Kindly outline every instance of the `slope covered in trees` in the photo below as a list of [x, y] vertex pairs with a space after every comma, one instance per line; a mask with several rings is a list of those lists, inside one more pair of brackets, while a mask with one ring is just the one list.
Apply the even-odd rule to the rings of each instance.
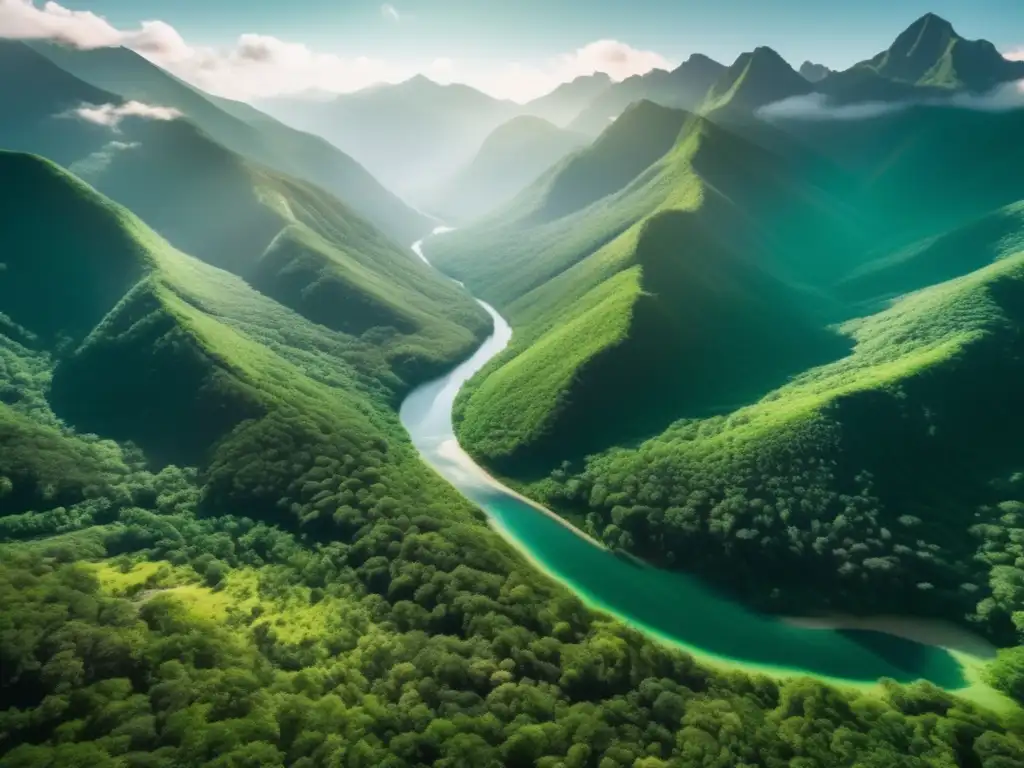
[[[851, 755], [914, 766], [968, 759], [994, 768], [1019, 758], [1024, 747], [1001, 717], [930, 687], [886, 685], [880, 696], [841, 692], [810, 680], [783, 681], [714, 670], [593, 613], [514, 554], [472, 509], [417, 460], [386, 403], [394, 381], [377, 349], [304, 320], [221, 271], [172, 249], [132, 215], [40, 158], [4, 154], [3, 206], [5, 335], [0, 346], [0, 444], [2, 567], [0, 756], [7, 765], [533, 765], [546, 759], [575, 764], [666, 765], [676, 760], [757, 758], [771, 767], [802, 758], [820, 765], [844, 765]], [[65, 276], [75, 283], [68, 300], [44, 312], [27, 297], [55, 289]], [[44, 227], [40, 198], [74, 227]]]
[[[118, 71], [118, 62], [140, 58], [129, 51], [64, 52], [74, 62], [85, 60], [90, 75], [120, 72], [109, 84], [132, 96], [156, 96], [180, 107], [189, 116], [169, 120], [126, 117], [114, 126], [97, 124], [70, 113], [84, 104], [119, 104], [119, 97], [102, 92], [70, 75], [24, 43], [3, 41], [0, 52], [20, 62], [16, 72], [41, 82], [32, 97], [37, 109], [21, 109], [0, 131], [4, 145], [53, 155], [101, 191], [125, 205], [180, 249], [237, 275], [316, 322], [358, 336], [372, 330], [394, 350], [394, 362], [402, 377], [441, 372], [446, 361], [466, 354], [489, 325], [485, 314], [456, 288], [428, 270], [351, 209], [323, 189], [256, 164], [214, 140], [192, 120], [192, 115], [237, 146], [235, 128], [243, 123], [217, 109], [199, 93], [145, 62]], [[14, 90], [18, 77], [5, 70]], [[424, 229], [404, 230], [409, 238]]]
[[[873, 120], [776, 123], [766, 131], [792, 130], [790, 151], [774, 154], [754, 132], [750, 142], [705, 119], [690, 118], [672, 149], [613, 193], [562, 220], [536, 227], [526, 218], [494, 241], [470, 229], [436, 245], [432, 258], [504, 309], [516, 332], [511, 348], [473, 380], [457, 402], [459, 435], [470, 452], [607, 543], [664, 565], [699, 574], [766, 610], [791, 613], [809, 610], [930, 615], [970, 624], [1006, 646], [1018, 642], [1024, 621], [1019, 558], [1014, 554], [1021, 455], [1017, 445], [1023, 292], [1019, 179], [1012, 172], [1019, 111], [981, 112], [946, 107], [911, 108]], [[813, 172], [813, 155], [797, 155], [803, 140], [848, 166], [840, 175]]]
[[[430, 230], [431, 223], [383, 187], [366, 169], [322, 138], [293, 129], [249, 106], [208, 95], [174, 77], [138, 54], [125, 48], [102, 48], [83, 50], [52, 44], [34, 44], [34, 50], [76, 78], [126, 101], [132, 100], [178, 110], [213, 140], [249, 160], [314, 184], [335, 195], [383, 231], [402, 243], [411, 242]], [[3, 74], [17, 82], [25, 70], [2, 69]], [[18, 148], [49, 154], [49, 147], [30, 146]], [[83, 97], [85, 101], [99, 105], [107, 102]], [[8, 43], [28, 48], [24, 43]]]
[[[784, 681], [713, 669], [595, 614], [530, 566], [415, 457], [386, 402], [395, 383], [378, 349], [312, 323], [257, 294], [235, 277], [174, 250], [132, 215], [44, 160], [4, 153], [5, 200], [0, 209], [5, 253], [0, 421], [0, 558], [1, 758], [6, 765], [503, 765], [669, 765], [674, 762], [755, 760], [780, 768], [797, 760], [838, 767], [854, 759], [918, 766], [963, 762], [997, 768], [1020, 761], [1024, 747], [1010, 720], [923, 684], [908, 687], [887, 683], [874, 695], [843, 692], [804, 678]], [[28, 296], [54, 290], [64, 277], [75, 282], [67, 300], [43, 312]], [[71, 227], [46, 228], [40, 198]], [[220, 423], [201, 412], [213, 404]]]
[[[656, 431], [682, 415], [704, 415], [768, 390], [791, 373], [842, 354], [848, 345], [824, 326], [833, 304], [818, 288], [828, 284], [856, 254], [853, 231], [844, 246], [830, 248], [828, 260], [821, 257], [827, 235], [845, 227], [842, 208], [809, 181], [799, 179], [786, 159], [773, 155], [709, 121], [647, 103], [624, 115], [619, 129], [643, 129], [642, 109], [681, 128], [670, 150], [626, 183], [615, 177], [622, 167], [605, 163], [604, 153], [614, 153], [620, 137], [614, 128], [573, 160], [605, 173], [604, 184], [622, 187], [599, 201], [533, 229], [511, 230], [496, 237], [482, 224], [439, 240], [430, 257], [504, 310], [518, 331], [508, 352], [492, 364], [492, 375], [472, 383], [460, 401], [461, 435], [475, 454], [508, 470], [521, 465], [542, 466]], [[557, 191], [571, 181], [569, 165], [546, 188]], [[580, 189], [601, 189], [593, 181]]]

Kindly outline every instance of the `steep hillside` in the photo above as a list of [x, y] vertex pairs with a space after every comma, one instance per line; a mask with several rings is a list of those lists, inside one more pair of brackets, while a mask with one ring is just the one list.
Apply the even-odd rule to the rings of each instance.
[[513, 102], [497, 100], [465, 85], [440, 85], [421, 75], [401, 83], [375, 86], [355, 93], [341, 95], [329, 102], [277, 102], [274, 113], [298, 127], [324, 137], [361, 162], [388, 186], [406, 195], [433, 187], [472, 159], [482, 142], [491, 131], [521, 112], [521, 107]]
[[1018, 202], [999, 209], [962, 226], [924, 239], [867, 261], [856, 269], [837, 286], [837, 291], [846, 299], [858, 302], [880, 301], [962, 276], [1024, 250], [1024, 203]]
[[383, 187], [363, 167], [323, 139], [288, 127], [248, 106], [210, 96], [181, 81], [132, 51], [122, 48], [102, 48], [86, 51], [50, 44], [36, 44], [35, 49], [76, 77], [123, 98], [177, 109], [217, 142], [251, 160], [317, 185], [335, 195], [402, 244], [410, 243], [430, 230], [432, 224]]
[[[25, 62], [19, 73], [37, 73], [43, 87], [32, 99], [46, 106], [39, 121], [16, 116], [0, 129], [0, 139], [9, 132], [22, 137], [20, 142], [8, 142], [8, 146], [53, 154], [100, 191], [127, 206], [178, 248], [243, 277], [301, 312], [336, 330], [389, 334], [401, 375], [416, 378], [425, 371], [438, 372], [446, 360], [466, 353], [489, 325], [486, 316], [470, 299], [413, 259], [403, 246], [394, 244], [353, 210], [320, 188], [261, 166], [223, 146], [189, 119], [157, 120], [126, 117], [114, 129], [66, 114], [86, 97], [100, 104], [120, 99], [95, 90], [19, 42], [1, 47]], [[211, 115], [232, 121], [198, 94], [146, 63], [141, 72], [155, 72], [154, 81], [168, 86], [158, 96], [189, 95], [189, 100], [175, 102], [209, 122]], [[345, 286], [352, 281], [361, 286], [356, 292], [371, 303], [355, 302]], [[449, 310], [458, 315], [465, 328], [444, 319]], [[129, 75], [125, 75], [134, 89], [145, 87]], [[87, 61], [105, 63], [105, 57]]]
[[[396, 246], [330, 196], [313, 187], [254, 168], [197, 133], [187, 122], [174, 121], [166, 123], [147, 123], [143, 146], [117, 154], [108, 166], [91, 178], [100, 188], [130, 200], [137, 211], [178, 245], [193, 247], [205, 261], [239, 275], [263, 292], [328, 328], [366, 338], [381, 346], [384, 361], [397, 375], [410, 382], [419, 381], [469, 352], [490, 326], [487, 317], [470, 298]], [[41, 198], [36, 212], [24, 215], [30, 231], [50, 215]], [[101, 254], [109, 251], [109, 237], [88, 237]], [[119, 283], [112, 294], [120, 298], [126, 288]], [[60, 290], [76, 291], [75, 282], [67, 282]], [[160, 186], [145, 183], [154, 177], [164, 180]], [[134, 280], [134, 273], [124, 267], [125, 280]], [[99, 318], [90, 316], [83, 322], [95, 324]]]
[[741, 54], [737, 59], [716, 81], [707, 95], [703, 108], [705, 112], [747, 112], [784, 99], [812, 93], [814, 86], [798, 73], [773, 49], [766, 47], [758, 47], [752, 52]]
[[952, 229], [967, 221], [1024, 198], [1024, 183], [1015, 170], [1022, 152], [1018, 138], [1024, 127], [1024, 110], [996, 111], [917, 105], [860, 120], [774, 120], [775, 124], [842, 165], [860, 188], [854, 193], [855, 205], [871, 213], [883, 244], [903, 244]]
[[68, 74], [21, 41], [0, 39], [0, 99], [4, 105], [4, 119], [0, 121], [0, 149], [41, 152], [64, 166], [98, 151], [112, 138], [108, 128], [75, 119], [70, 112], [84, 104], [118, 103], [119, 98]]
[[427, 195], [431, 201], [427, 208], [446, 222], [461, 222], [474, 219], [506, 204], [554, 165], [589, 142], [588, 137], [562, 129], [543, 119], [530, 116], [520, 116], [499, 127], [487, 137], [474, 159], [437, 190]]
[[[485, 240], [483, 233], [466, 230], [467, 244], [476, 238], [475, 260], [462, 262], [458, 254], [439, 245], [431, 257], [503, 306], [516, 331], [512, 348], [472, 383], [459, 402], [460, 436], [470, 451], [506, 471], [522, 472], [657, 431], [680, 416], [703, 414], [755, 398], [793, 373], [845, 353], [846, 344], [824, 328], [824, 318], [834, 310], [828, 298], [807, 286], [826, 285], [856, 256], [856, 239], [839, 206], [822, 191], [796, 176], [785, 159], [769, 153], [706, 120], [690, 116], [673, 147], [620, 192], [545, 227], [509, 235], [507, 242]], [[843, 245], [829, 244], [829, 236], [844, 232]], [[618, 221], [625, 229], [602, 230]]]
[[[593, 144], [552, 170], [503, 210], [433, 243], [431, 257], [441, 268], [471, 286], [474, 292], [502, 309], [611, 242], [671, 201], [689, 197], [695, 168], [736, 201], [751, 208], [751, 216], [774, 231], [771, 238], [784, 240], [799, 232], [800, 250], [811, 255], [833, 226], [845, 234], [846, 244], [838, 248], [832, 259], [809, 258], [806, 279], [826, 283], [860, 247], [856, 213], [844, 209], [817, 183], [831, 171], [812, 154], [780, 156], [685, 112], [642, 101], [631, 108]], [[765, 173], [760, 186], [744, 181], [741, 161]], [[709, 135], [714, 149], [695, 152]], [[796, 188], [803, 190], [796, 200], [790, 200]], [[809, 209], [818, 211], [809, 220], [805, 215]]]
[[1001, 554], [1020, 519], [1009, 515], [1019, 505], [1019, 472], [1024, 457], [1017, 437], [1022, 426], [1020, 387], [1024, 310], [1024, 254], [1018, 252], [978, 271], [909, 296], [879, 314], [845, 324], [840, 330], [856, 343], [849, 357], [809, 371], [756, 403], [721, 417], [681, 422], [635, 449], [614, 451], [590, 461], [582, 475], [548, 486], [551, 498], [575, 513], [593, 515], [593, 528], [611, 542], [627, 541], [632, 550], [700, 572], [778, 612], [811, 602], [832, 610], [930, 614], [972, 623], [1000, 641], [1012, 643], [1021, 599], [1007, 588], [1021, 576]]

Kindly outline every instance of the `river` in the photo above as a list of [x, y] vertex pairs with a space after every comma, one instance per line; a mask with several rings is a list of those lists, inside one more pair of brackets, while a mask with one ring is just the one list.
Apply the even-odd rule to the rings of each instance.
[[[948, 690], [964, 689], [972, 684], [962, 663], [966, 654], [894, 634], [865, 628], [867, 623], [838, 627], [821, 622], [786, 620], [752, 612], [685, 574], [658, 569], [616, 554], [537, 504], [496, 481], [461, 449], [455, 436], [451, 416], [453, 402], [461, 386], [509, 343], [513, 333], [508, 323], [488, 304], [479, 302], [494, 320], [494, 332], [471, 357], [444, 376], [415, 389], [402, 404], [400, 418], [424, 460], [466, 497], [484, 510], [493, 526], [533, 564], [575, 592], [586, 603], [659, 640], [681, 648], [706, 661], [782, 675], [805, 674], [844, 683], [873, 683], [885, 676], [904, 683], [924, 679]], [[426, 263], [422, 240], [412, 248]], [[433, 235], [450, 231], [440, 226]]]

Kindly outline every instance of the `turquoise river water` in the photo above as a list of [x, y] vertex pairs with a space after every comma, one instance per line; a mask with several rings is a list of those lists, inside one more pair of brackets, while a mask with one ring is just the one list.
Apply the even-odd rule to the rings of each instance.
[[[969, 686], [962, 665], [950, 650], [886, 633], [862, 629], [810, 628], [753, 612], [684, 574], [661, 570], [616, 554], [547, 511], [493, 479], [460, 448], [454, 434], [451, 416], [452, 404], [461, 386], [509, 343], [513, 331], [492, 307], [480, 302], [494, 320], [494, 331], [473, 356], [446, 375], [413, 391], [402, 404], [401, 419], [423, 459], [466, 497], [486, 511], [493, 526], [538, 567], [568, 587], [593, 608], [612, 615], [639, 630], [706, 659], [776, 673], [801, 673], [854, 683], [868, 683], [886, 677], [905, 682], [924, 679], [950, 691]], [[412, 248], [425, 261], [422, 240]], [[439, 227], [435, 235], [448, 230]]]

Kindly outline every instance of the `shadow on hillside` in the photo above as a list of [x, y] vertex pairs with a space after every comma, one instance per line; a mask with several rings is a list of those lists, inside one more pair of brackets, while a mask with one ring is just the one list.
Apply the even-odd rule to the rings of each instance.
[[715, 204], [710, 211], [665, 213], [651, 219], [641, 237], [636, 256], [643, 269], [641, 296], [635, 302], [627, 338], [600, 353], [581, 368], [546, 437], [530, 449], [529, 461], [516, 458], [509, 474], [542, 476], [562, 460], [576, 461], [588, 455], [658, 434], [678, 419], [704, 417], [733, 410], [756, 401], [805, 370], [840, 359], [851, 352], [852, 340], [827, 328], [815, 294], [794, 289], [759, 266], [768, 260], [751, 245], [753, 237], [721, 226]]

